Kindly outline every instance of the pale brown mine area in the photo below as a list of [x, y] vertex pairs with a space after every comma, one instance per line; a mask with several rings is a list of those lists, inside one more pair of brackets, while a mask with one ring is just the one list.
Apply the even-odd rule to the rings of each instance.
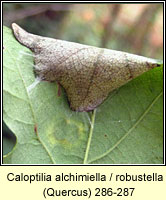
[[75, 111], [89, 111], [94, 109], [104, 101], [110, 92], [126, 83], [132, 79], [153, 68], [158, 66], [155, 60], [123, 52], [112, 50], [99, 48], [66, 41], [53, 39], [39, 36], [28, 33], [16, 24], [12, 24], [13, 31], [16, 38], [19, 42], [32, 50], [35, 55], [35, 72], [42, 80], [53, 81], [57, 81], [65, 90], [67, 94], [71, 109]]

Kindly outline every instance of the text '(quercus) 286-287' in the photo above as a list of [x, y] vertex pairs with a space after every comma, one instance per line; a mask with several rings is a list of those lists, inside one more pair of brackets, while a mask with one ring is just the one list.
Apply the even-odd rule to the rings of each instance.
[[104, 101], [110, 92], [126, 83], [132, 79], [153, 68], [159, 66], [155, 60], [148, 58], [127, 53], [118, 51], [94, 47], [66, 41], [49, 38], [36, 35], [27, 32], [14, 23], [12, 27], [15, 36], [19, 42], [32, 50], [35, 56], [35, 73], [39, 76], [41, 80], [54, 81], [58, 82], [62, 86], [63, 86], [67, 94], [71, 109], [75, 111], [90, 111], [94, 109]]

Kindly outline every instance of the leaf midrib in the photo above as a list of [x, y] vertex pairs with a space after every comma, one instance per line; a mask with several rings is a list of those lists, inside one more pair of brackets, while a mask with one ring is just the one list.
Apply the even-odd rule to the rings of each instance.
[[156, 96], [152, 102], [147, 108], [145, 111], [136, 122], [125, 134], [114, 146], [109, 149], [104, 153], [100, 155], [95, 158], [88, 161], [89, 164], [100, 159], [101, 159], [106, 156], [110, 153], [124, 140], [136, 127], [142, 120], [147, 114], [153, 106], [156, 103], [163, 93], [164, 92], [160, 92], [159, 95]]
[[[19, 74], [19, 77], [20, 75], [22, 81], [27, 95], [28, 101], [32, 115], [34, 123], [34, 125], [38, 123], [37, 122], [33, 108], [28, 92], [23, 78], [21, 73], [17, 62], [8, 49], [6, 49], [6, 50], [13, 60], [18, 70]], [[54, 165], [56, 163], [52, 156], [51, 155], [51, 154], [45, 145], [40, 138], [38, 134], [37, 135], [39, 141], [42, 145], [45, 150], [50, 158], [50, 159]]]

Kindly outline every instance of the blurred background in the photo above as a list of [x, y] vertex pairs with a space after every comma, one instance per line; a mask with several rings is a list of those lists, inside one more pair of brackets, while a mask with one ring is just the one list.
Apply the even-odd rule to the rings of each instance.
[[[151, 4], [67, 4], [49, 3], [51, 4], [43, 3], [3, 3], [3, 25], [10, 27], [13, 22], [18, 24], [29, 32], [43, 36], [76, 42], [89, 45], [123, 51], [148, 57], [159, 59], [163, 59], [163, 4], [159, 3]], [[3, 126], [3, 154], [6, 154], [11, 151], [16, 141], [15, 137], [4, 123]]]

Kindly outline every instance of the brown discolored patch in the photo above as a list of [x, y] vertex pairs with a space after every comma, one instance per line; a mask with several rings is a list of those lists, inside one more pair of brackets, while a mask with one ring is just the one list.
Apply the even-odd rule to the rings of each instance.
[[34, 131], [37, 136], [37, 124], [35, 124], [34, 127]]
[[58, 86], [58, 94], [57, 94], [59, 98], [61, 95], [61, 84], [60, 86], [59, 82], [57, 82]]
[[81, 44], [44, 37], [28, 33], [16, 24], [12, 24], [12, 28], [15, 36], [19, 42], [32, 50], [35, 54], [35, 68], [36, 74], [43, 80], [58, 82], [58, 96], [61, 96], [60, 85], [64, 88], [67, 94], [71, 109], [74, 111], [89, 111], [93, 110], [105, 100], [109, 93], [125, 84], [132, 79], [155, 67], [160, 67], [155, 60], [140, 56], [123, 52], [108, 49], [104, 49]]
[[133, 79], [133, 76], [132, 71], [129, 64], [127, 64], [126, 67], [128, 68], [130, 76], [129, 75], [129, 79]]

